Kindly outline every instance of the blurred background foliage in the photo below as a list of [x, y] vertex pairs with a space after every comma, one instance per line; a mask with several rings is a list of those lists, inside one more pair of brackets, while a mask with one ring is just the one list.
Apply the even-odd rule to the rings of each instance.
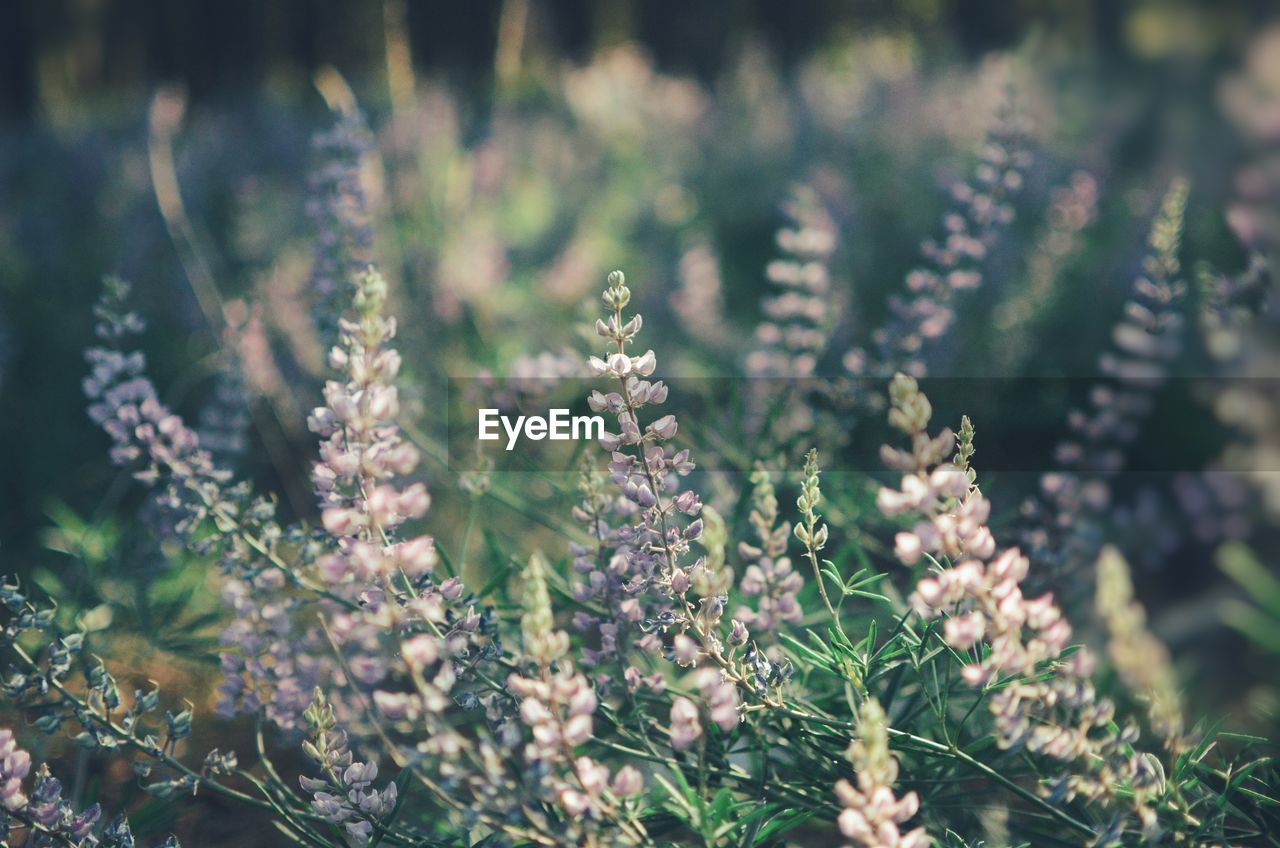
[[[1058, 169], [1041, 172], [1032, 207], [1066, 168], [1086, 167], [1105, 184], [1101, 218], [1079, 268], [1115, 276], [1111, 299], [1119, 299], [1149, 212], [1169, 173], [1188, 171], [1197, 192], [1188, 253], [1241, 262], [1222, 215], [1233, 171], [1246, 152], [1222, 114], [1220, 89], [1269, 15], [1266, 2], [947, 2], [667, 3], [516, 0], [454, 4], [420, 2], [142, 3], [71, 1], [7, 3], [0, 32], [0, 395], [10, 413], [0, 422], [1, 556], [32, 556], [55, 490], [80, 514], [98, 506], [107, 472], [79, 406], [80, 350], [89, 335], [88, 295], [107, 271], [135, 280], [156, 316], [155, 360], [180, 406], [205, 396], [216, 343], [157, 209], [148, 154], [147, 107], [158, 86], [177, 86], [187, 110], [174, 142], [184, 203], [223, 298], [279, 306], [259, 297], [265, 278], [305, 276], [311, 249], [305, 199], [310, 137], [331, 121], [314, 79], [334, 67], [351, 86], [379, 137], [376, 258], [430, 295], [441, 319], [475, 324], [462, 364], [502, 365], [543, 333], [505, 336], [495, 331], [516, 316], [525, 328], [570, 313], [604, 267], [618, 265], [671, 289], [681, 253], [704, 241], [716, 248], [728, 316], [754, 323], [782, 203], [795, 180], [817, 181], [848, 231], [840, 260], [871, 327], [945, 204], [944, 185], [963, 175], [987, 117], [970, 86], [990, 50], [1015, 50], [1036, 76], [1023, 102]], [[1092, 309], [1086, 299], [1054, 296], [1032, 367], [1088, 374], [1107, 322], [1075, 320]], [[978, 362], [998, 339], [977, 325], [965, 344]], [[741, 350], [698, 350], [730, 366]], [[1065, 268], [1062, 292], [1089, 283]]]
[[[393, 284], [407, 365], [420, 385], [408, 411], [426, 427], [445, 377], [528, 368], [521, 356], [586, 349], [579, 330], [608, 269], [625, 268], [664, 360], [679, 375], [739, 374], [768, 287], [764, 274], [793, 184], [812, 186], [835, 218], [841, 246], [833, 262], [845, 333], [873, 328], [947, 207], [946, 187], [970, 172], [1004, 75], [992, 51], [1008, 51], [1037, 156], [1007, 250], [992, 256], [989, 282], [967, 308], [981, 316], [1020, 291], [1055, 188], [1085, 168], [1099, 184], [1096, 218], [1079, 246], [1054, 261], [1048, 283], [1023, 310], [1024, 352], [982, 319], [960, 325], [949, 373], [1015, 377], [1092, 376], [1139, 263], [1149, 221], [1173, 175], [1188, 175], [1192, 190], [1183, 255], [1189, 272], [1239, 274], [1249, 250], [1228, 222], [1241, 168], [1257, 157], [1257, 127], [1280, 114], [1280, 83], [1273, 76], [1269, 112], [1234, 108], [1233, 81], [1247, 78], [1275, 4], [1253, 0], [1182, 2], [669, 2], [554, 0], [215, 3], [12, 0], [0, 13], [0, 566], [64, 600], [67, 621], [127, 635], [99, 646], [147, 674], [200, 674], [218, 601], [201, 560], [156, 550], [145, 526], [124, 525], [143, 498], [106, 464], [104, 440], [84, 415], [80, 385], [100, 276], [112, 272], [135, 281], [152, 370], [173, 406], [198, 421], [233, 348], [245, 375], [256, 465], [241, 470], [282, 495], [285, 515], [313, 514], [305, 475], [315, 444], [302, 425], [323, 373], [322, 349], [301, 305], [316, 248], [309, 183], [330, 164], [310, 140], [356, 101], [368, 117], [372, 149], [364, 173], [375, 258]], [[1233, 702], [1254, 718], [1274, 716], [1274, 555], [1237, 546], [1222, 551], [1194, 542], [1161, 553], [1160, 570], [1138, 571], [1139, 593], [1180, 660], [1238, 691], [1199, 687], [1193, 698]], [[1180, 453], [1195, 468], [1219, 454], [1224, 438], [1202, 403], [1176, 392], [1161, 399], [1162, 439], [1139, 450]], [[982, 439], [1016, 439], [1021, 428], [1062, 426], [1065, 399], [1046, 395], [1008, 409], [970, 409]], [[466, 537], [466, 498], [438, 532], [446, 546]], [[1208, 373], [1204, 351], [1192, 350], [1178, 365], [1182, 376]], [[1035, 482], [1009, 474], [1008, 502]], [[152, 652], [181, 655], [189, 665], [154, 663]]]

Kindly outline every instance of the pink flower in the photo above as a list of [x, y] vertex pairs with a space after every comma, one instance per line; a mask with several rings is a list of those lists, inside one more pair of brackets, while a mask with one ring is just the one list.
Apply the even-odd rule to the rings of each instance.
[[435, 637], [425, 634], [420, 634], [412, 637], [402, 645], [401, 654], [407, 662], [419, 671], [425, 667], [435, 663], [439, 655], [439, 643]]
[[653, 350], [648, 350], [642, 356], [634, 358], [630, 363], [630, 368], [640, 375], [646, 377], [652, 375], [656, 367], [656, 357]]
[[970, 648], [980, 640], [984, 632], [986, 621], [982, 613], [976, 611], [965, 615], [948, 618], [944, 625], [944, 635], [947, 643], [957, 650], [964, 651]]
[[649, 425], [649, 430], [658, 438], [662, 440], [668, 440], [673, 438], [676, 434], [678, 425], [674, 415], [668, 414], [656, 420]]
[[700, 653], [700, 649], [696, 641], [687, 635], [682, 633], [675, 636], [673, 642], [673, 657], [676, 663], [685, 667], [691, 667], [696, 664]]
[[894, 554], [904, 565], [914, 565], [921, 557], [923, 549], [921, 539], [913, 533], [900, 532], [895, 535]]
[[612, 790], [615, 795], [624, 798], [633, 797], [640, 794], [644, 788], [643, 778], [639, 771], [628, 764], [617, 771], [613, 779]]
[[684, 750], [694, 743], [702, 734], [698, 707], [686, 697], [677, 697], [673, 702], [670, 715], [669, 737], [672, 747], [677, 750]]

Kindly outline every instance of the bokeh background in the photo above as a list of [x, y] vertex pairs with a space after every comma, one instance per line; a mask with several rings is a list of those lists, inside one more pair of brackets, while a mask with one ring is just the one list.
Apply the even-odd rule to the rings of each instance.
[[[152, 368], [169, 401], [194, 421], [217, 400], [227, 345], [235, 347], [247, 388], [244, 473], [280, 494], [285, 515], [312, 514], [305, 474], [314, 444], [303, 423], [324, 370], [304, 301], [326, 212], [314, 201], [317, 182], [352, 177], [333, 170], [344, 147], [363, 146], [372, 243], [354, 249], [375, 259], [392, 282], [424, 427], [444, 378], [561, 368], [584, 344], [580, 330], [606, 271], [625, 267], [665, 360], [676, 373], [713, 378], [743, 373], [786, 200], [800, 183], [819, 195], [839, 229], [836, 349], [876, 326], [948, 206], [946, 187], [967, 175], [1009, 79], [1036, 153], [1007, 248], [997, 253], [947, 356], [949, 374], [1027, 380], [1028, 390], [1005, 408], [967, 410], [993, 441], [1061, 427], [1070, 403], [1056, 377], [1092, 377], [1140, 262], [1148, 224], [1171, 179], [1183, 174], [1192, 184], [1183, 255], [1188, 278], [1240, 275], [1274, 243], [1275, 152], [1280, 133], [1280, 45], [1273, 2], [1215, 2], [669, 2], [560, 0], [210, 3], [11, 0], [0, 9], [0, 566], [66, 598], [67, 618], [116, 635], [113, 652], [143, 677], [177, 677], [198, 702], [208, 676], [216, 603], [199, 571], [162, 567], [129, 523], [142, 498], [105, 460], [105, 439], [86, 418], [80, 386], [100, 277], [115, 273], [134, 281]], [[1280, 604], [1271, 545], [1280, 504], [1273, 472], [1251, 481], [1248, 525], [1191, 534], [1169, 474], [1127, 477], [1117, 511], [1142, 598], [1190, 682], [1192, 704], [1271, 731]], [[1211, 467], [1239, 438], [1190, 379], [1160, 397], [1156, 428], [1134, 448], [1191, 470]], [[1082, 170], [1096, 184], [1096, 205], [1063, 251], [1050, 244], [1054, 191]], [[1236, 462], [1280, 470], [1269, 423]], [[1197, 341], [1176, 367], [1175, 377], [1214, 376], [1213, 353]], [[1014, 509], [1036, 476], [1008, 474], [1002, 499]], [[1276, 351], [1263, 337], [1250, 375], [1273, 376]], [[332, 127], [358, 103], [369, 133]], [[1244, 537], [1254, 553], [1231, 547], [1224, 561], [1221, 543]]]

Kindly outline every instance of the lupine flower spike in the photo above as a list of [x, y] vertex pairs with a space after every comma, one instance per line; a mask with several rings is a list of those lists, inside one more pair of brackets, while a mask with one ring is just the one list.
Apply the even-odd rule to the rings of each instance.
[[903, 832], [900, 826], [917, 814], [920, 800], [914, 791], [897, 798], [892, 790], [898, 778], [898, 763], [888, 747], [888, 720], [879, 702], [869, 698], [859, 708], [858, 739], [851, 744], [847, 753], [856, 775], [856, 785], [845, 779], [839, 781], [834, 788], [843, 808], [837, 820], [841, 833], [853, 843], [845, 848], [927, 848], [933, 842], [922, 826]]

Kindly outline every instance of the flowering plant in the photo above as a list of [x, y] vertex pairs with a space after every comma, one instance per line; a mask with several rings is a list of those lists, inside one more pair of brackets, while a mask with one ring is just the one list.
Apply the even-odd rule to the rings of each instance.
[[[783, 393], [796, 414], [764, 427], [769, 391], [746, 391], [744, 444], [700, 454], [669, 378], [622, 271], [609, 273], [579, 364], [593, 385], [581, 400], [609, 423], [570, 469], [524, 478], [439, 464], [439, 439], [420, 419], [433, 366], [400, 354], [400, 321], [423, 320], [365, 258], [372, 244], [356, 161], [324, 171], [316, 213], [325, 230], [315, 271], [311, 333], [331, 343], [307, 428], [315, 440], [308, 485], [315, 506], [294, 516], [232, 467], [221, 447], [246, 441], [208, 439], [164, 402], [134, 341], [144, 328], [120, 279], [107, 279], [84, 386], [91, 418], [109, 439], [109, 458], [148, 491], [147, 518], [169, 550], [198, 559], [225, 606], [218, 641], [217, 718], [252, 723], [249, 746], [196, 747], [203, 707], [102, 658], [98, 633], [56, 614], [56, 600], [15, 580], [1, 585], [5, 701], [42, 733], [69, 737], [93, 757], [124, 759], [144, 791], [172, 805], [199, 794], [220, 796], [268, 819], [287, 844], [313, 846], [844, 844], [872, 848], [978, 845], [1277, 845], [1276, 770], [1255, 739], [1189, 720], [1169, 652], [1150, 631], [1124, 555], [1098, 538], [1112, 459], [1149, 408], [1135, 377], [1159, 382], [1183, 331], [1180, 249], [1188, 186], [1175, 180], [1154, 220], [1147, 259], [1103, 363], [1109, 385], [1071, 420], [1070, 476], [1045, 478], [1042, 500], [1003, 524], [981, 463], [981, 408], [941, 428], [920, 380], [940, 364], [966, 295], [984, 284], [985, 262], [1008, 232], [1031, 159], [1017, 112], [1000, 109], [970, 181], [951, 191], [956, 207], [888, 307], [886, 322], [840, 352], [830, 266], [840, 230], [816, 190], [796, 189], [768, 278], [776, 286], [744, 366], [751, 377], [812, 380], [813, 391]], [[64, 789], [15, 728], [0, 729], [0, 826], [14, 845], [133, 846], [130, 811], [111, 816]], [[819, 459], [875, 414], [895, 435], [880, 451], [882, 471], [824, 473]], [[1077, 173], [1055, 202], [1076, 216], [1054, 231], [1072, 238], [1091, 216], [1096, 182]], [[368, 149], [363, 122], [349, 111], [324, 148], [358, 160]], [[1063, 573], [1097, 583], [1094, 610], [1053, 584]], [[847, 406], [820, 403], [873, 383]], [[475, 522], [483, 524], [484, 551], [469, 547]], [[826, 376], [819, 365], [834, 356], [843, 373]]]

